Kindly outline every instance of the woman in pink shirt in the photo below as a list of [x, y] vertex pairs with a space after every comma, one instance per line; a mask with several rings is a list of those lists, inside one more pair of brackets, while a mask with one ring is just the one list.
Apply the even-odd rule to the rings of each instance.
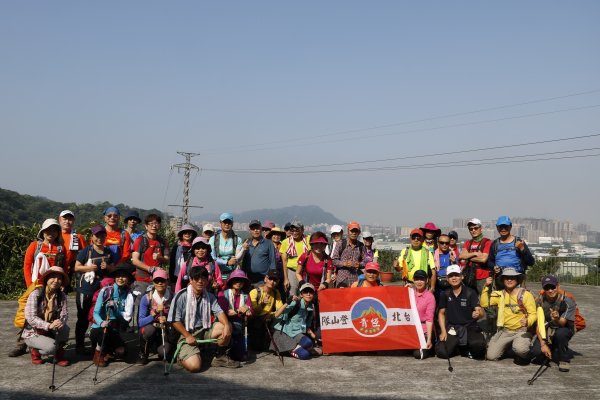
[[417, 270], [414, 274], [413, 278], [417, 310], [425, 333], [426, 341], [426, 350], [421, 349], [417, 350], [414, 350], [413, 355], [418, 359], [424, 359], [431, 355], [433, 328], [433, 320], [435, 312], [436, 304], [434, 296], [427, 288], [428, 277], [426, 272], [422, 270]]

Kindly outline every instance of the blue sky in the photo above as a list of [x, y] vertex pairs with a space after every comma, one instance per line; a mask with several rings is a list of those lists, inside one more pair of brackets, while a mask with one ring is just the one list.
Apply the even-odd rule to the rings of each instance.
[[[181, 176], [169, 168], [183, 160], [176, 151], [200, 152], [193, 162], [205, 171], [192, 175], [191, 204], [203, 205], [206, 212], [316, 204], [345, 220], [415, 226], [429, 219], [445, 226], [455, 217], [494, 218], [501, 214], [565, 219], [588, 223], [600, 230], [598, 170], [600, 157], [579, 158], [512, 164], [494, 160], [494, 164], [451, 167], [461, 161], [600, 148], [600, 136], [524, 147], [524, 143], [600, 133], [600, 23], [600, 3], [593, 1], [563, 2], [392, 1], [220, 2], [180, 1], [79, 2], [75, 1], [35, 2], [23, 1], [0, 3], [0, 129], [3, 144], [0, 150], [0, 187], [62, 201], [93, 202], [106, 200], [146, 208], [181, 202]], [[349, 163], [338, 167], [320, 167], [315, 169], [345, 169], [358, 161], [419, 156], [415, 158], [357, 165], [353, 168], [407, 165], [412, 169], [319, 173], [308, 173], [310, 165]], [[239, 174], [239, 170], [287, 168], [302, 174]], [[558, 99], [480, 112], [475, 111], [554, 98]], [[588, 150], [559, 156], [592, 155], [600, 151]], [[492, 151], [466, 151], [491, 146], [503, 146]], [[425, 164], [436, 164], [437, 168], [418, 168]], [[459, 152], [443, 156], [431, 155], [445, 152]]]

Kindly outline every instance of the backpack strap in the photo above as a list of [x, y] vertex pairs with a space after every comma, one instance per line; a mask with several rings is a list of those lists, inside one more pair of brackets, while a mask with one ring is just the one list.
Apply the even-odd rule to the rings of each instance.
[[524, 288], [519, 288], [519, 291], [517, 295], [517, 301], [519, 308], [526, 318], [528, 318], [528, 313], [523, 300], [526, 289]]

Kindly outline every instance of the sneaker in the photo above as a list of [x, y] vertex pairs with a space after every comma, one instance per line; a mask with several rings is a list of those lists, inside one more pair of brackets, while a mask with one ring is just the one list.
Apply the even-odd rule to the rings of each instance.
[[8, 357], [17, 357], [23, 355], [27, 352], [27, 346], [24, 342], [20, 342], [15, 345], [15, 347], [8, 353]]
[[562, 372], [569, 372], [570, 368], [570, 362], [565, 361], [561, 361], [560, 363], [559, 361], [559, 371]]
[[212, 364], [213, 366], [217, 367], [234, 368], [238, 368], [241, 366], [239, 361], [237, 361], [233, 360], [226, 355], [224, 354], [225, 355], [218, 356], [213, 359]]

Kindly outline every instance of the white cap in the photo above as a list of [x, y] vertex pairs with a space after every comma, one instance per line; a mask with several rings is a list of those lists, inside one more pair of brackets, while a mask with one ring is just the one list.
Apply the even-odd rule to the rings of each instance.
[[72, 211], [68, 210], [63, 210], [59, 215], [60, 217], [64, 217], [66, 215], [70, 215], [74, 217], [75, 217], [75, 215]]
[[447, 267], [446, 272], [447, 276], [454, 273], [461, 274], [462, 271], [461, 270], [460, 266], [456, 265], [451, 265]]
[[202, 229], [202, 232], [210, 231], [213, 232], [215, 231], [214, 226], [211, 224], [205, 224]]
[[330, 229], [330, 233], [338, 233], [343, 232], [343, 230], [342, 226], [338, 225], [333, 225]]
[[481, 226], [482, 224], [481, 220], [477, 218], [472, 218], [472, 219], [468, 221], [467, 225], [477, 225]]
[[366, 238], [371, 238], [374, 236], [368, 231], [365, 232], [364, 231], [362, 235], [363, 239]]

